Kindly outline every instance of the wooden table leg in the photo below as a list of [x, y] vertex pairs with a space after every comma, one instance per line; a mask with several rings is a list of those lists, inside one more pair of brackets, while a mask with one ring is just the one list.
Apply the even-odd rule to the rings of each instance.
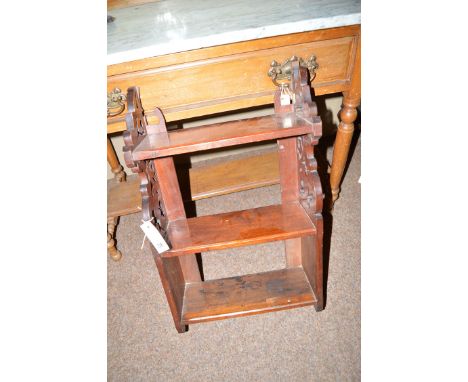
[[340, 121], [334, 146], [332, 164], [330, 174], [330, 179], [332, 194], [332, 207], [339, 195], [341, 182], [348, 156], [350, 146], [354, 130], [354, 122], [357, 116], [357, 107], [360, 103], [360, 82], [361, 72], [360, 67], [361, 63], [360, 56], [360, 39], [359, 37], [355, 63], [351, 79], [351, 86], [349, 91], [343, 93], [343, 102], [340, 114]]
[[119, 182], [125, 181], [126, 177], [126, 175], [122, 167], [119, 162], [112, 144], [108, 136], [107, 139], [107, 160], [115, 177], [115, 179]]
[[117, 223], [117, 219], [119, 218], [109, 217], [107, 223], [107, 245], [109, 254], [113, 260], [117, 261], [121, 259], [122, 255], [120, 251], [115, 247], [115, 243], [114, 236], [115, 230]]
[[[112, 171], [117, 182], [122, 182], [126, 180], [126, 174], [123, 169], [119, 162], [116, 154], [112, 144], [108, 136], [107, 139], [107, 160], [110, 166]], [[112, 259], [116, 261], [120, 260], [122, 256], [121, 252], [115, 247], [114, 234], [118, 218], [109, 217], [107, 223], [107, 240], [108, 252]]]

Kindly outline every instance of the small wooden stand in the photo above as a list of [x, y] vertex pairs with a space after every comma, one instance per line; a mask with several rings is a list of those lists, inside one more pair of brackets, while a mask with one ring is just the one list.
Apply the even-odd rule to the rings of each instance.
[[[313, 149], [321, 135], [321, 121], [311, 96], [306, 69], [300, 66], [298, 60], [292, 60], [291, 82], [286, 89], [275, 91], [275, 115], [167, 132], [163, 115], [158, 108], [159, 124], [148, 126], [141, 104], [138, 87], [127, 89], [128, 111], [126, 118], [127, 130], [124, 134], [124, 154], [127, 166], [140, 176], [143, 220], [152, 221], [171, 249], [160, 254], [151, 244], [152, 251], [178, 333], [185, 332], [189, 324], [313, 305], [318, 312], [323, 308], [322, 240], [323, 234], [322, 211], [323, 197]], [[172, 157], [174, 155], [273, 139], [277, 140], [282, 204], [202, 217], [186, 218], [184, 207]], [[197, 253], [213, 250], [264, 243], [279, 240], [285, 241], [287, 267], [281, 270], [208, 281], [202, 281], [196, 257]], [[281, 105], [281, 96], [287, 90], [293, 102]]]

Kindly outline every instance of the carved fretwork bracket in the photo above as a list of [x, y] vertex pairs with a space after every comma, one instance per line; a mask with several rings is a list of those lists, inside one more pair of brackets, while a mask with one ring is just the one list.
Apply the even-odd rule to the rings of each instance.
[[301, 204], [309, 216], [312, 216], [322, 211], [323, 203], [323, 194], [321, 186], [320, 179], [317, 169], [317, 162], [314, 156], [314, 146], [313, 148], [314, 137], [310, 135], [305, 135], [297, 138], [297, 154], [299, 165], [299, 199]]
[[126, 126], [127, 130], [123, 133], [123, 137], [125, 145], [123, 149], [124, 153], [124, 157], [126, 164], [132, 172], [137, 173], [143, 171], [143, 168], [139, 168], [139, 162], [134, 161], [132, 157], [132, 151], [147, 133], [147, 121], [141, 103], [139, 93], [139, 89], [135, 87], [128, 88], [127, 98], [128, 106], [127, 104], [128, 111], [126, 115]]
[[297, 57], [292, 57], [288, 62], [288, 70], [291, 74], [290, 80], [291, 98], [291, 104], [281, 104], [282, 89], [278, 89], [275, 93], [275, 110], [276, 114], [284, 116], [294, 116], [294, 118], [300, 118], [313, 126], [314, 130], [313, 134], [297, 137], [297, 151], [299, 178], [299, 199], [301, 204], [311, 218], [322, 211], [323, 201], [323, 194], [317, 168], [317, 162], [314, 156], [314, 148], [322, 134], [322, 125], [320, 117], [318, 115], [316, 104], [312, 101], [311, 90], [309, 85], [307, 69], [300, 61]]
[[142, 197], [142, 214], [145, 221], [151, 220], [169, 245], [167, 230], [168, 221], [164, 204], [160, 191], [158, 175], [155, 169], [155, 160], [134, 161], [132, 157], [132, 151], [148, 133], [153, 133], [165, 128], [165, 123], [161, 111], [157, 108], [156, 113], [160, 116], [159, 121], [159, 125], [148, 125], [141, 102], [138, 88], [132, 87], [128, 89], [128, 112], [126, 115], [126, 121], [127, 129], [123, 134], [125, 146], [123, 150], [126, 164], [134, 173], [138, 173], [140, 178], [140, 190]]
[[140, 190], [142, 197], [142, 211], [143, 219], [146, 221], [153, 219], [152, 222], [167, 242], [169, 243], [167, 232], [168, 221], [166, 211], [160, 191], [158, 176], [155, 170], [154, 160], [141, 161], [141, 166], [143, 171], [139, 173], [140, 179]]

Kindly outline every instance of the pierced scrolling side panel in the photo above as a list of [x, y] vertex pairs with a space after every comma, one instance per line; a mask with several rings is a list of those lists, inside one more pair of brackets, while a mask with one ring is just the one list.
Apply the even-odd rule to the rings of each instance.
[[161, 112], [158, 110], [160, 117], [160, 124], [154, 126], [148, 125], [141, 102], [138, 87], [130, 87], [127, 92], [127, 100], [128, 104], [127, 108], [126, 121], [127, 129], [123, 134], [125, 146], [123, 150], [126, 164], [134, 173], [138, 173], [140, 180], [140, 190], [142, 197], [142, 214], [145, 221], [151, 220], [153, 218], [152, 222], [169, 245], [167, 230], [168, 221], [165, 207], [161, 196], [158, 178], [154, 164], [154, 160], [137, 161], [133, 160], [132, 151], [148, 133], [151, 133], [159, 129], [165, 129], [164, 119]]
[[314, 156], [314, 148], [313, 144], [314, 138], [311, 134], [297, 137], [297, 153], [299, 165], [299, 201], [310, 217], [322, 211], [323, 203], [323, 195], [319, 175], [317, 169], [317, 162]]
[[132, 172], [137, 173], [141, 172], [143, 169], [139, 167], [139, 163], [132, 158], [132, 151], [145, 135], [147, 135], [147, 130], [148, 124], [142, 106], [138, 87], [130, 87], [127, 92], [127, 103], [128, 101], [127, 109], [128, 111], [126, 115], [126, 126], [127, 130], [123, 133], [123, 137], [125, 145], [124, 150], [124, 157], [126, 164], [131, 170]]
[[167, 243], [169, 244], [169, 239], [167, 231], [168, 221], [165, 207], [161, 196], [158, 178], [154, 165], [154, 160], [146, 160], [139, 163], [143, 167], [143, 171], [139, 173], [140, 181], [140, 190], [142, 197], [142, 214], [145, 221], [151, 220], [153, 218], [152, 222], [161, 234]]

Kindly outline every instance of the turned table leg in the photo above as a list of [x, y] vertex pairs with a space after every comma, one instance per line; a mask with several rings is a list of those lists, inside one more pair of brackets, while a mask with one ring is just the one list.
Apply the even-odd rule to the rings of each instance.
[[[126, 175], [122, 167], [119, 162], [116, 154], [112, 144], [108, 136], [107, 139], [107, 160], [110, 166], [113, 173], [114, 173], [114, 177], [117, 182], [122, 182], [126, 180]], [[116, 261], [120, 260], [122, 256], [121, 252], [115, 247], [115, 243], [114, 234], [117, 222], [118, 217], [109, 217], [107, 223], [107, 240], [108, 252], [112, 259]]]
[[126, 175], [122, 167], [119, 162], [112, 144], [108, 136], [107, 138], [107, 160], [115, 177], [115, 179], [119, 182], [125, 181]]
[[348, 156], [350, 146], [354, 130], [354, 122], [357, 116], [357, 107], [360, 103], [360, 39], [359, 37], [354, 67], [351, 79], [351, 85], [349, 90], [343, 93], [343, 102], [340, 114], [340, 121], [334, 146], [333, 152], [333, 156], [330, 174], [330, 180], [332, 195], [332, 207], [339, 195], [341, 182]]
[[121, 259], [122, 255], [120, 251], [115, 247], [115, 242], [114, 235], [118, 217], [109, 217], [107, 223], [107, 245], [109, 254], [113, 260], [117, 261]]

